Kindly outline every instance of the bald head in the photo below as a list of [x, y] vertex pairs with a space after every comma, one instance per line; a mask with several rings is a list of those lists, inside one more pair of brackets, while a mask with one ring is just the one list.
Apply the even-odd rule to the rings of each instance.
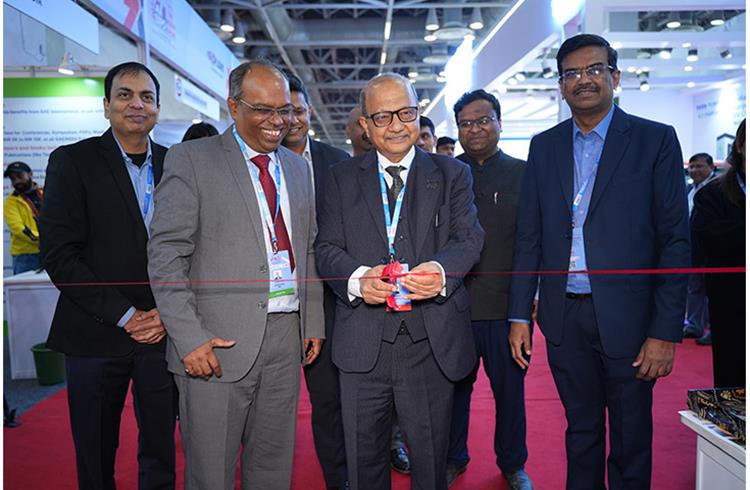
[[385, 72], [370, 79], [360, 93], [360, 109], [363, 115], [367, 115], [367, 110], [366, 99], [368, 94], [383, 84], [401, 84], [414, 100], [416, 102], [418, 98], [414, 85], [405, 77], [397, 73], [391, 72]]

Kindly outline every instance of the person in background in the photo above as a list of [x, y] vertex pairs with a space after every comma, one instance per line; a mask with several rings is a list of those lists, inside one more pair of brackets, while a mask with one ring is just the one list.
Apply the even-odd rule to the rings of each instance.
[[[323, 342], [317, 361], [304, 367], [304, 374], [312, 408], [311, 421], [316, 452], [329, 490], [345, 488], [347, 478], [346, 455], [341, 414], [341, 407], [338, 371], [331, 359], [331, 342]], [[294, 75], [287, 72], [293, 112], [289, 130], [281, 144], [304, 158], [308, 165], [313, 179], [317, 215], [320, 215], [330, 166], [349, 157], [348, 153], [319, 141], [314, 140], [308, 135], [312, 113], [308, 93], [302, 81]], [[324, 309], [326, 338], [331, 340], [334, 320], [335, 297], [328, 284], [324, 282]]]
[[[154, 214], [153, 189], [160, 181], [166, 149], [148, 137], [157, 122], [160, 108], [160, 86], [153, 73], [141, 63], [128, 62], [113, 67], [105, 77], [104, 114], [111, 126], [104, 134], [56, 149], [50, 156], [46, 177], [45, 205], [40, 217], [42, 262], [54, 284], [89, 283], [85, 286], [60, 286], [60, 295], [47, 342], [48, 347], [66, 355], [67, 393], [80, 489], [115, 489], [115, 458], [120, 430], [120, 421], [128, 390], [132, 383], [133, 405], [139, 429], [138, 438], [139, 489], [173, 489], [175, 485], [175, 452], [176, 390], [165, 360], [166, 333], [149, 284], [146, 248], [149, 237], [148, 227]], [[118, 284], [96, 285], [101, 282]]]
[[219, 133], [217, 129], [211, 123], [200, 122], [192, 125], [187, 129], [181, 141], [183, 142], [196, 139], [218, 135]]
[[40, 268], [39, 244], [38, 217], [41, 210], [43, 198], [43, 188], [33, 181], [33, 174], [31, 169], [26, 163], [18, 161], [9, 164], [4, 171], [4, 177], [9, 178], [14, 190], [6, 197], [3, 210], [5, 221], [11, 236], [11, 252], [13, 275]]
[[434, 123], [427, 116], [420, 116], [419, 120], [420, 126], [419, 136], [416, 145], [424, 151], [428, 153], [433, 153], [435, 144], [435, 130]]
[[[514, 362], [507, 344], [510, 326], [507, 317], [508, 296], [510, 287], [510, 275], [495, 273], [511, 271], [516, 228], [516, 218], [525, 163], [506, 154], [498, 148], [502, 126], [500, 102], [485, 90], [476, 90], [462, 95], [454, 106], [454, 115], [459, 131], [459, 139], [465, 152], [456, 158], [469, 166], [472, 174], [474, 195], [480, 224], [485, 231], [485, 239], [479, 261], [464, 280], [471, 300], [472, 331], [477, 355], [481, 359], [492, 389], [495, 405], [494, 447], [496, 462], [511, 490], [530, 490], [534, 486], [524, 468], [528, 455], [526, 444], [526, 418], [524, 400], [524, 381], [525, 371]], [[470, 459], [467, 445], [471, 396], [479, 365], [479, 359], [472, 372], [455, 386], [447, 472], [449, 486], [466, 469]]]
[[[708, 183], [695, 196], [691, 225], [694, 241], [705, 267], [745, 267], [746, 247], [746, 175], [745, 118], [739, 126], [728, 160], [730, 167], [723, 176]], [[745, 272], [741, 273], [706, 274], [705, 279], [711, 325], [714, 387], [745, 387], [746, 337], [746, 291]]]
[[[711, 345], [711, 334], [708, 330], [704, 335], [704, 328], [709, 324], [708, 307], [708, 300], [706, 296], [704, 275], [700, 273], [694, 273], [689, 275], [688, 287], [687, 310], [683, 335], [687, 338], [697, 338], [696, 344], [705, 345]], [[706, 153], [698, 153], [689, 158], [688, 172], [693, 182], [687, 186], [688, 207], [691, 217], [694, 207], [694, 198], [697, 192], [715, 178], [713, 157]], [[701, 267], [702, 262], [693, 246], [693, 267]]]
[[456, 140], [450, 137], [446, 136], [442, 136], [437, 139], [436, 149], [436, 153], [448, 156], [453, 157], [455, 152], [455, 144]]
[[353, 156], [358, 156], [368, 151], [372, 150], [373, 146], [365, 130], [360, 123], [360, 118], [362, 115], [361, 108], [357, 104], [350, 113], [346, 128], [346, 132], [347, 136], [351, 141], [353, 152]]

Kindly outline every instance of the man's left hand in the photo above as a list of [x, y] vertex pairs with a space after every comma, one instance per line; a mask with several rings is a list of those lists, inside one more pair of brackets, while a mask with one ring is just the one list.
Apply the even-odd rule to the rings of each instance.
[[432, 298], [438, 295], [444, 286], [440, 268], [435, 263], [422, 263], [409, 271], [406, 276], [400, 278], [402, 285], [411, 292], [405, 297], [411, 300], [423, 300]]
[[649, 337], [644, 342], [639, 353], [632, 366], [640, 368], [635, 377], [647, 381], [651, 381], [657, 378], [666, 376], [671, 373], [673, 367], [675, 348], [674, 342], [665, 341]]
[[304, 365], [308, 365], [312, 363], [319, 355], [321, 350], [324, 339], [316, 338], [305, 338], [304, 341], [304, 348], [305, 356]]

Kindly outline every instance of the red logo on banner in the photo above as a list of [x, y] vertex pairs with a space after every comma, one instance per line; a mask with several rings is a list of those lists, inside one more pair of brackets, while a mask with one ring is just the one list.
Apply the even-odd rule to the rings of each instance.
[[128, 13], [126, 18], [124, 22], [125, 27], [126, 27], [132, 31], [133, 25], [139, 14], [140, 10], [140, 0], [123, 0], [124, 4], [128, 7]]

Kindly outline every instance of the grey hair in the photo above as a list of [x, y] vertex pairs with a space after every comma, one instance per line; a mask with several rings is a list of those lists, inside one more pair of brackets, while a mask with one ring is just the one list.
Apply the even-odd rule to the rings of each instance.
[[360, 107], [363, 116], [368, 116], [366, 105], [366, 95], [367, 91], [386, 81], [400, 82], [407, 87], [410, 93], [417, 102], [418, 98], [416, 90], [413, 84], [406, 77], [394, 72], [386, 72], [376, 76], [369, 80], [364, 88], [360, 91]]
[[275, 71], [281, 75], [288, 84], [288, 79], [286, 75], [280, 67], [267, 59], [258, 58], [240, 64], [232, 70], [229, 76], [229, 93], [230, 97], [236, 100], [242, 97], [242, 83], [245, 76], [253, 67], [262, 66]]

